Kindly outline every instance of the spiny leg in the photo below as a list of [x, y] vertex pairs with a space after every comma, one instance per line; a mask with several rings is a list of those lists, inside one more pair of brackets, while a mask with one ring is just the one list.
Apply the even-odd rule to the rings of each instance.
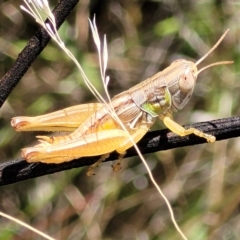
[[98, 160], [93, 164], [89, 167], [86, 173], [86, 175], [90, 177], [91, 176], [95, 175], [94, 170], [95, 168], [100, 166], [101, 163], [107, 159], [110, 155], [111, 154], [105, 154], [101, 156], [99, 160]]
[[215, 142], [216, 139], [215, 136], [213, 136], [209, 134], [204, 133], [201, 131], [195, 128], [192, 128], [186, 129], [177, 123], [172, 120], [170, 116], [165, 116], [161, 118], [161, 119], [166, 126], [168, 128], [173, 132], [181, 136], [187, 136], [185, 135], [195, 134], [197, 136], [204, 138], [209, 142]]
[[126, 150], [124, 153], [120, 154], [119, 153], [118, 159], [115, 164], [112, 165], [113, 171], [115, 172], [119, 172], [117, 171], [121, 170], [122, 167], [121, 166], [122, 161], [126, 153]]
[[83, 157], [103, 155], [96, 163], [91, 166], [87, 174], [88, 176], [93, 175], [93, 169], [97, 166], [108, 157], [110, 153], [117, 149], [128, 137], [127, 133], [123, 130], [113, 129], [114, 130], [109, 130], [85, 135], [81, 136], [77, 139], [70, 139], [65, 142], [55, 145], [48, 142], [42, 140], [41, 143], [33, 147], [26, 148], [22, 150], [22, 156], [29, 162], [59, 163], [60, 163]]

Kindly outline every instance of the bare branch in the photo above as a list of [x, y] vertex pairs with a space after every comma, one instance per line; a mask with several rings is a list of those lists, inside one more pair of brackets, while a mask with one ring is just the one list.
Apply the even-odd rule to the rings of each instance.
[[[90, 165], [97, 161], [100, 157], [94, 157], [84, 158], [86, 157], [72, 161], [60, 164], [27, 163], [24, 159], [15, 160], [6, 162], [0, 164], [0, 186], [9, 184], [24, 180], [41, 176], [61, 171]], [[150, 153], [158, 151], [171, 149], [185, 146], [189, 146], [199, 144], [206, 143], [205, 139], [192, 135], [184, 137], [180, 137], [166, 129], [163, 130], [155, 131], [147, 133], [144, 138], [140, 141], [138, 145], [140, 149], [143, 154]], [[207, 122], [197, 123], [191, 125], [187, 125], [184, 127], [188, 128], [192, 127], [197, 128], [206, 133], [211, 134], [215, 136], [217, 141], [228, 139], [240, 136], [240, 117], [231, 117]], [[133, 147], [127, 151], [126, 157], [137, 156]], [[113, 153], [106, 161], [111, 161], [117, 159], [118, 155], [117, 153]]]
[[[1, 107], [21, 78], [26, 72], [31, 65], [37, 57], [47, 45], [51, 38], [48, 34], [44, 29], [40, 27], [35, 34], [30, 40], [27, 45], [19, 55], [17, 59], [9, 70], [5, 75], [0, 81], [0, 107]], [[59, 28], [69, 15], [79, 1], [80, 0], [70, 0], [66, 1], [60, 1], [59, 3], [53, 11], [56, 21], [57, 28]], [[46, 22], [50, 24], [48, 20]]]

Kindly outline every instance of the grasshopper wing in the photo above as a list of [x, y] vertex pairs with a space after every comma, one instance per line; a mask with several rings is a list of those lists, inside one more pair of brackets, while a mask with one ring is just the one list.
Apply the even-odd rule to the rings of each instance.
[[92, 103], [86, 104], [78, 105], [61, 110], [51, 113], [34, 117], [26, 117], [22, 116], [18, 117], [14, 117], [11, 122], [11, 126], [17, 131], [64, 131], [71, 132], [75, 130], [91, 115], [103, 106], [102, 104], [98, 103]]

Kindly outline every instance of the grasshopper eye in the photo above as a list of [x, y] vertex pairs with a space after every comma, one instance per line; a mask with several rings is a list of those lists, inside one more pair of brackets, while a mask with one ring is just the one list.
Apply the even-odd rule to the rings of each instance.
[[193, 73], [189, 67], [184, 73], [180, 75], [179, 80], [179, 87], [180, 91], [185, 93], [190, 91], [194, 88], [195, 84], [195, 78], [193, 74]]

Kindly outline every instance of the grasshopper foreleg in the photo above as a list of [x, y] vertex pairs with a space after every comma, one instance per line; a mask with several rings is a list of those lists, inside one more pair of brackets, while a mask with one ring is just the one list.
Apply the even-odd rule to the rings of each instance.
[[213, 136], [209, 134], [204, 133], [201, 131], [195, 128], [192, 128], [186, 129], [177, 123], [172, 120], [170, 116], [165, 116], [161, 118], [161, 119], [166, 126], [168, 128], [173, 132], [181, 136], [187, 136], [185, 135], [195, 134], [197, 136], [204, 138], [209, 142], [215, 142], [216, 139], [215, 136]]

